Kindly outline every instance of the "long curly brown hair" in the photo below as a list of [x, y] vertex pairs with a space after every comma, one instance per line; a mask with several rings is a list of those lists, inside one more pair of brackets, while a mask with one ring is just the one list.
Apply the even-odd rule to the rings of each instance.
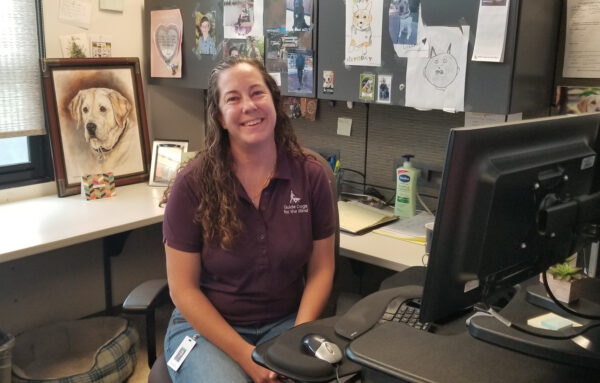
[[194, 172], [194, 177], [199, 190], [200, 202], [195, 213], [194, 222], [201, 225], [202, 229], [204, 242], [210, 245], [230, 249], [233, 241], [237, 234], [243, 229], [243, 225], [236, 212], [236, 208], [238, 201], [235, 178], [233, 167], [234, 163], [230, 150], [230, 142], [228, 133], [221, 125], [219, 121], [220, 112], [219, 105], [220, 94], [217, 84], [219, 77], [222, 72], [239, 64], [245, 63], [251, 65], [259, 71], [272, 96], [276, 111], [275, 141], [278, 152], [285, 151], [296, 157], [304, 156], [301, 148], [293, 131], [291, 120], [285, 112], [282, 104], [280, 91], [274, 79], [270, 76], [261, 62], [250, 58], [235, 55], [220, 63], [213, 69], [209, 78], [209, 86], [207, 96], [207, 113], [205, 147], [197, 156], [197, 167]]

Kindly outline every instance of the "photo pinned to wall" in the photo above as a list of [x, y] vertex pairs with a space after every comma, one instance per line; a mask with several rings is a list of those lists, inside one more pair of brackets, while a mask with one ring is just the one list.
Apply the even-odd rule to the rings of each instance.
[[382, 21], [383, 15], [383, 0], [348, 0], [346, 3], [345, 18], [346, 23], [345, 32], [345, 64], [355, 66], [381, 66], [381, 60]]
[[250, 36], [263, 36], [263, 0], [228, 0], [223, 7], [223, 19], [224, 37], [228, 39]]
[[323, 93], [328, 94], [333, 94], [335, 89], [335, 80], [334, 71], [328, 70], [324, 70], [323, 73], [323, 78], [322, 89]]
[[287, 82], [288, 92], [295, 93], [303, 93], [312, 94], [313, 90], [313, 52], [309, 50], [303, 50], [298, 49], [294, 50], [288, 50], [287, 56], [288, 66], [288, 78]]
[[61, 48], [63, 58], [85, 58], [90, 57], [90, 52], [89, 39], [86, 33], [81, 33], [79, 34], [64, 35], [59, 37]]
[[223, 43], [223, 50], [222, 48], [223, 55], [223, 59], [231, 56], [238, 56], [243, 55], [247, 50], [247, 39], [225, 39]]
[[391, 101], [392, 77], [391, 75], [378, 75], [377, 80], [378, 83], [377, 88], [377, 95], [378, 93], [377, 102], [379, 103], [390, 104]]
[[286, 18], [285, 25], [287, 31], [309, 31], [311, 27], [311, 20], [313, 1], [311, 0], [286, 0]]
[[181, 163], [184, 161], [183, 153], [187, 152], [188, 142], [186, 141], [178, 141], [156, 140], [153, 142], [152, 157], [149, 182], [149, 186], [168, 186], [177, 173]]
[[388, 15], [389, 21], [389, 33], [396, 53], [398, 57], [427, 57], [428, 53], [428, 49], [427, 38], [421, 16], [420, 5], [420, 0], [391, 0], [389, 7]]
[[110, 172], [114, 174], [117, 186], [148, 180], [149, 144], [139, 59], [135, 58], [105, 58], [101, 59], [49, 59], [44, 61], [43, 74], [45, 99], [49, 120], [55, 177], [60, 197], [79, 193], [81, 176]]
[[182, 60], [181, 48], [183, 25], [181, 13], [179, 9], [173, 9], [169, 10], [163, 10], [151, 11], [150, 16], [151, 23], [150, 27], [151, 39], [150, 59], [151, 71], [151, 77], [181, 78]]
[[361, 74], [360, 73], [359, 94], [359, 98], [363, 100], [371, 101], [375, 99], [375, 74], [365, 73]]
[[264, 36], [247, 36], [246, 50], [243, 55], [247, 57], [252, 58], [263, 61], [264, 53]]
[[265, 30], [276, 29], [280, 29], [282, 33], [286, 33], [286, 4], [287, 0], [264, 0], [264, 24]]
[[301, 117], [301, 105], [299, 97], [282, 97], [282, 101], [284, 108], [288, 115], [289, 119], [297, 119]]
[[217, 51], [216, 47], [220, 43], [217, 39], [216, 28], [217, 30], [216, 17], [216, 11], [211, 11], [203, 12], [197, 9], [193, 14], [193, 18], [195, 27], [195, 45], [193, 49], [194, 54], [201, 59], [203, 55], [216, 55]]
[[283, 73], [287, 72], [287, 65], [285, 41], [284, 42], [285, 33], [282, 28], [274, 28], [266, 30], [266, 63], [267, 71], [272, 72], [278, 72]]
[[560, 86], [557, 88], [556, 99], [556, 112], [559, 114], [579, 114], [600, 112], [600, 87], [588, 87], [566, 86]]

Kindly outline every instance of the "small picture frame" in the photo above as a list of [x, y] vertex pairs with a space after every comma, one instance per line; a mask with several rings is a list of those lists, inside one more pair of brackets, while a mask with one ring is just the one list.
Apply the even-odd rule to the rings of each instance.
[[182, 153], [187, 152], [188, 142], [186, 141], [178, 141], [157, 140], [153, 141], [152, 157], [149, 182], [149, 186], [168, 186], [177, 173], [182, 160]]

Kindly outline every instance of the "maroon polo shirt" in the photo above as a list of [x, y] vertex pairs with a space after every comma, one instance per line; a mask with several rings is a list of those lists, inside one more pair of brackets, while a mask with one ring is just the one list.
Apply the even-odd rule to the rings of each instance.
[[199, 193], [193, 175], [198, 159], [181, 171], [174, 183], [165, 211], [163, 226], [163, 239], [171, 247], [181, 251], [201, 253], [201, 270], [200, 281], [201, 289], [227, 321], [234, 325], [246, 325], [267, 323], [295, 312], [298, 308], [304, 286], [304, 268], [311, 254], [313, 241], [326, 238], [335, 232], [334, 202], [328, 178], [321, 164], [313, 159], [295, 158], [280, 152], [277, 159], [277, 168], [274, 176], [262, 193], [259, 209], [255, 208], [241, 184], [236, 182], [238, 200], [237, 213], [246, 227], [235, 240], [230, 251], [203, 244], [201, 227], [193, 222], [194, 213], [199, 203]]

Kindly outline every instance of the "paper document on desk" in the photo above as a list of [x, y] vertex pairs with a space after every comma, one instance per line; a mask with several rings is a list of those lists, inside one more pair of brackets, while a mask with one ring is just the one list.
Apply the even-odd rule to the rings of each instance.
[[340, 229], [344, 231], [356, 234], [361, 234], [381, 225], [398, 219], [391, 211], [379, 209], [356, 201], [338, 201], [338, 206], [340, 225]]
[[425, 245], [425, 239], [426, 233], [425, 224], [427, 223], [434, 222], [434, 216], [426, 212], [422, 212], [410, 218], [400, 220], [396, 222], [374, 230], [374, 233], [385, 235], [395, 238], [423, 245]]

